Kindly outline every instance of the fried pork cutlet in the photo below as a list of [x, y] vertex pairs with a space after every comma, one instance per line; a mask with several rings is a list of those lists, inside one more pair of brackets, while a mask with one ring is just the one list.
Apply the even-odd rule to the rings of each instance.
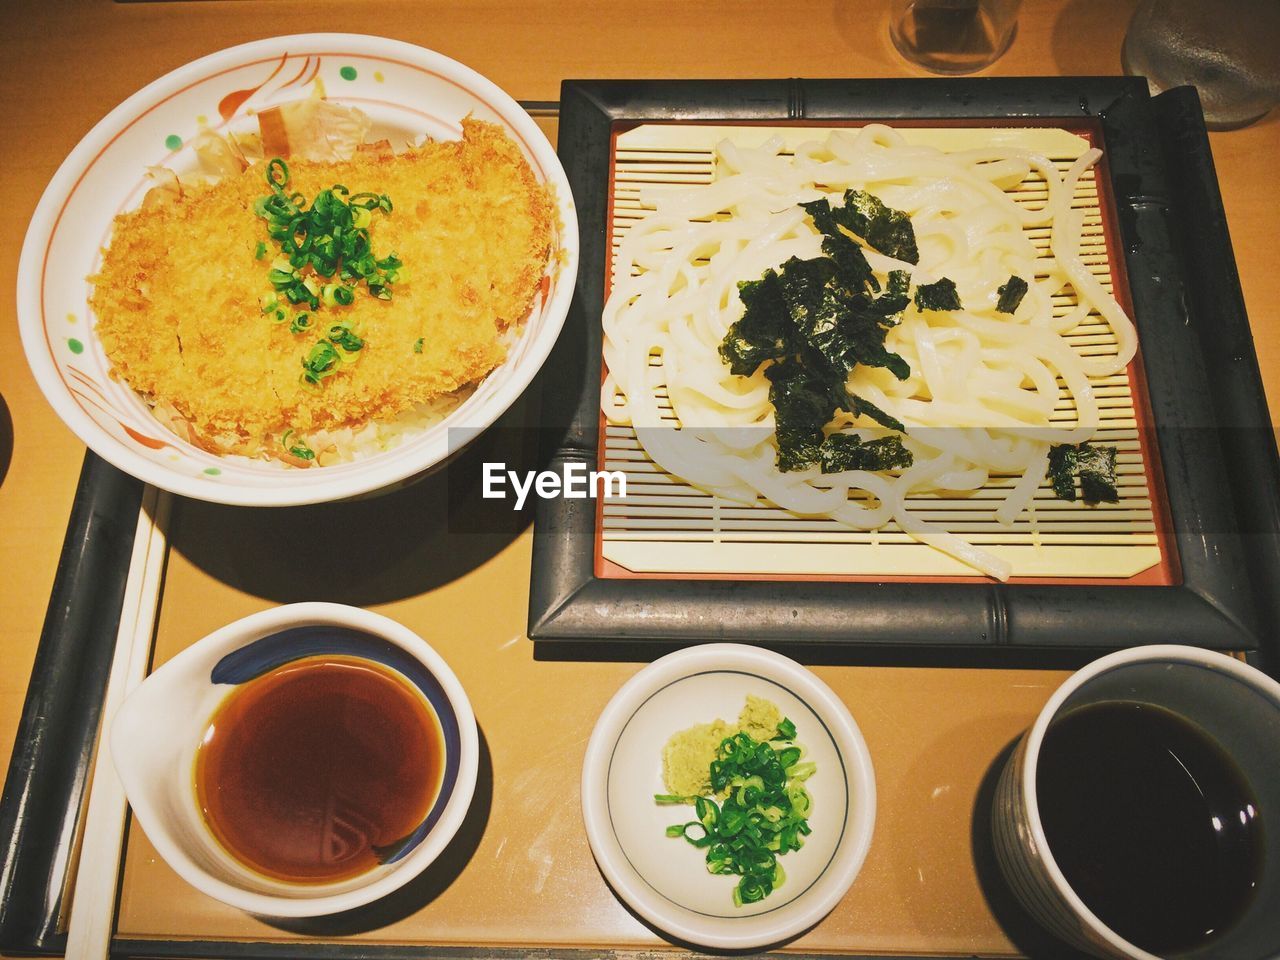
[[[389, 214], [375, 210], [368, 228], [373, 250], [379, 259], [393, 253], [404, 263], [389, 302], [372, 297], [361, 284], [350, 306], [321, 306], [311, 330], [297, 333], [263, 315], [260, 298], [272, 291], [267, 275], [278, 248], [269, 238], [266, 221], [254, 213], [254, 201], [270, 193], [261, 163], [210, 186], [184, 189], [174, 200], [117, 216], [91, 300], [99, 336], [117, 376], [161, 410], [174, 410], [192, 438], [210, 450], [281, 457], [281, 440], [291, 429], [301, 439], [390, 419], [483, 378], [504, 359], [503, 333], [526, 317], [545, 271], [553, 232], [553, 204], [515, 144], [498, 125], [467, 119], [461, 141], [428, 143], [397, 155], [361, 150], [351, 160], [328, 163], [289, 160], [289, 190], [310, 200], [333, 184], [390, 197], [395, 209]], [[302, 362], [330, 324], [346, 319], [365, 342], [356, 359], [315, 385], [302, 382]]]

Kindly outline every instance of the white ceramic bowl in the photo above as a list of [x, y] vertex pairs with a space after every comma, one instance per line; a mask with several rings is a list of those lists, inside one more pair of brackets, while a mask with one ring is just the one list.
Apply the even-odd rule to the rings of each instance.
[[[155, 671], [126, 699], [110, 728], [112, 756], [136, 819], [160, 855], [179, 875], [207, 895], [255, 914], [280, 917], [318, 916], [351, 909], [387, 895], [417, 876], [439, 856], [462, 824], [473, 797], [478, 767], [478, 734], [472, 709], [463, 688], [444, 660], [421, 638], [395, 621], [362, 609], [329, 603], [301, 603], [266, 610], [235, 622], [199, 640]], [[374, 660], [393, 669], [421, 691], [440, 722], [445, 745], [445, 762], [439, 795], [425, 820], [391, 859], [363, 875], [334, 883], [306, 885], [275, 881], [243, 866], [218, 843], [200, 813], [193, 774], [197, 748], [216, 710], [237, 684], [279, 665], [314, 654], [344, 654]]]
[[[710, 644], [685, 649], [656, 660], [629, 680], [607, 704], [589, 740], [583, 769], [582, 802], [587, 835], [597, 863], [613, 890], [640, 916], [678, 941], [722, 949], [756, 949], [794, 937], [820, 921], [847, 892], [868, 853], [875, 820], [876, 795], [871, 757], [847, 708], [828, 686], [798, 663], [765, 649], [735, 644]], [[655, 804], [653, 795], [666, 792], [662, 779], [662, 748], [672, 733], [719, 718], [735, 722], [749, 693], [771, 700], [792, 720], [818, 771], [805, 783], [814, 803], [804, 847], [781, 858], [786, 882], [761, 902], [735, 907], [731, 896], [738, 877], [709, 875], [704, 853], [681, 839], [664, 836], [667, 825], [694, 819], [691, 808]]]
[[[999, 865], [1013, 893], [1036, 922], [1067, 943], [1105, 960], [1162, 960], [1109, 928], [1070, 886], [1049, 845], [1040, 814], [1037, 781], [1040, 754], [1045, 735], [1056, 719], [1071, 710], [1096, 702], [1129, 701], [1158, 705], [1186, 717], [1214, 738], [1236, 762], [1255, 791], [1265, 812], [1272, 797], [1280, 797], [1280, 776], [1276, 771], [1276, 746], [1280, 741], [1280, 683], [1242, 662], [1219, 653], [1181, 645], [1152, 645], [1125, 650], [1100, 658], [1069, 677], [1050, 698], [1009, 759], [998, 783], [992, 811], [994, 846]], [[1276, 956], [1280, 946], [1280, 920], [1275, 910], [1280, 884], [1274, 870], [1264, 870], [1262, 882], [1244, 916], [1217, 937], [1184, 956], [1240, 959]], [[1265, 836], [1265, 859], [1280, 860], [1280, 837], [1269, 830]]]
[[[95, 452], [120, 469], [158, 487], [198, 499], [241, 505], [286, 505], [332, 501], [384, 488], [428, 470], [493, 422], [522, 393], [546, 359], [563, 325], [576, 277], [578, 249], [577, 219], [570, 188], [556, 154], [535, 122], [511, 97], [474, 71], [442, 55], [407, 43], [357, 34], [305, 34], [256, 41], [211, 54], [159, 78], [121, 104], [94, 127], [64, 161], [44, 193], [28, 229], [19, 266], [17, 298], [20, 335], [34, 376], [59, 417]], [[466, 114], [501, 124], [522, 148], [534, 172], [555, 194], [561, 231], [548, 268], [548, 284], [504, 363], [442, 422], [396, 448], [356, 462], [298, 471], [276, 463], [210, 454], [178, 438], [156, 421], [136, 393], [108, 376], [109, 364], [93, 332], [87, 277], [95, 273], [115, 214], [139, 205], [147, 187], [146, 167], [163, 166], [180, 171], [196, 167], [190, 141], [202, 123], [216, 130], [256, 130], [251, 111], [306, 96], [319, 75], [331, 100], [360, 107], [374, 122], [373, 136], [398, 144], [421, 137], [458, 138]]]

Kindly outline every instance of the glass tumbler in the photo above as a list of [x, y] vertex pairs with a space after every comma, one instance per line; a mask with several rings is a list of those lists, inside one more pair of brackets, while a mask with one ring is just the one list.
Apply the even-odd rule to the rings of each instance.
[[969, 73], [989, 65], [1005, 52], [1013, 38], [1021, 0], [895, 0], [890, 5], [890, 34], [895, 46], [903, 56], [933, 72], [949, 74]]
[[1197, 88], [1207, 124], [1219, 129], [1243, 126], [1257, 120], [1280, 101], [1280, 0], [1143, 0], [1135, 11], [1124, 39], [1122, 58], [1125, 73], [1146, 77], [1153, 93], [1189, 83]]

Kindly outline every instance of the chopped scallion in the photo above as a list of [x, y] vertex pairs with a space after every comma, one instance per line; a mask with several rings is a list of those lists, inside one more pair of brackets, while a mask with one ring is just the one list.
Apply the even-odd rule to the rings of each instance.
[[782, 720], [772, 740], [762, 743], [743, 731], [723, 740], [709, 766], [711, 789], [719, 799], [662, 794], [654, 796], [657, 804], [693, 803], [697, 819], [666, 827], [666, 837], [683, 838], [695, 847], [706, 850], [706, 868], [712, 874], [735, 874], [741, 877], [732, 894], [736, 906], [763, 900], [786, 879], [777, 858], [790, 851], [799, 850], [811, 829], [807, 820], [812, 802], [802, 781], [814, 772], [812, 762], [799, 762], [803, 751], [793, 743], [796, 728], [789, 719]]
[[327, 338], [333, 343], [348, 352], [356, 352], [362, 349], [364, 340], [347, 326], [339, 324], [331, 328]]
[[319, 384], [321, 380], [335, 373], [341, 362], [341, 357], [334, 345], [328, 340], [321, 340], [312, 347], [307, 357], [302, 360], [303, 373], [302, 380], [307, 383], [314, 384]]
[[[313, 327], [312, 311], [352, 305], [361, 282], [373, 298], [391, 300], [390, 287], [402, 277], [402, 263], [395, 253], [379, 259], [373, 251], [369, 231], [375, 209], [385, 215], [394, 210], [389, 196], [368, 192], [352, 195], [343, 183], [318, 192], [310, 204], [301, 192], [286, 193], [291, 178], [287, 162], [276, 156], [266, 163], [265, 178], [272, 193], [253, 202], [254, 215], [266, 221], [267, 233], [279, 252], [266, 275], [274, 291], [261, 298], [262, 311], [281, 323], [288, 317], [282, 303], [304, 305], [310, 309], [295, 313], [289, 329], [297, 334]], [[303, 384], [313, 389], [339, 368], [345, 357], [351, 362], [366, 343], [347, 323], [332, 325], [328, 337], [315, 344], [303, 361]], [[264, 260], [269, 248], [265, 242], [258, 242], [254, 258]], [[414, 349], [421, 353], [421, 340]]]
[[281, 445], [293, 456], [303, 460], [309, 461], [315, 459], [316, 454], [305, 442], [300, 440], [291, 445], [288, 440], [295, 432], [292, 428], [285, 432], [281, 439]]
[[268, 181], [274, 188], [281, 189], [288, 185], [290, 177], [287, 164], [281, 157], [271, 158], [267, 165], [266, 176]]

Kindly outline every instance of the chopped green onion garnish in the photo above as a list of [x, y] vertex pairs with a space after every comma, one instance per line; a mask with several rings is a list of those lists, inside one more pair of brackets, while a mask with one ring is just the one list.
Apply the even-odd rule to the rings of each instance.
[[741, 877], [732, 894], [737, 906], [762, 900], [786, 880], [777, 858], [790, 851], [798, 850], [811, 830], [807, 819], [813, 804], [801, 780], [812, 773], [812, 762], [799, 762], [803, 750], [794, 745], [795, 727], [789, 719], [783, 719], [771, 741], [761, 743], [743, 731], [722, 741], [710, 766], [711, 789], [722, 802], [709, 798], [659, 794], [654, 799], [658, 804], [693, 803], [696, 820], [666, 827], [666, 837], [683, 838], [698, 849], [706, 849], [706, 868], [712, 874], [735, 874]]
[[270, 160], [267, 165], [266, 176], [269, 183], [278, 190], [288, 185], [290, 178], [287, 163], [282, 159], [277, 157]]
[[413, 346], [413, 352], [417, 354], [421, 354], [423, 350], [424, 338], [419, 337], [414, 343]]
[[285, 432], [281, 439], [281, 444], [289, 453], [297, 458], [310, 461], [314, 459], [316, 455], [314, 451], [303, 441], [299, 441], [291, 445], [289, 443], [289, 439], [295, 432], [292, 428]]
[[[403, 264], [394, 253], [379, 259], [373, 251], [368, 230], [375, 209], [389, 215], [394, 208], [389, 196], [367, 192], [354, 195], [341, 183], [319, 192], [311, 203], [299, 192], [285, 193], [291, 181], [287, 163], [280, 157], [269, 159], [264, 174], [272, 193], [253, 202], [255, 215], [266, 221], [267, 233], [278, 250], [266, 277], [275, 291], [261, 298], [262, 311], [281, 322], [287, 317], [281, 303], [304, 305], [311, 311], [352, 305], [362, 282], [371, 296], [383, 300], [391, 300], [390, 287], [401, 278]], [[360, 352], [366, 342], [346, 324], [332, 325], [328, 338], [317, 343], [303, 361], [303, 384], [313, 388], [339, 368], [345, 354]], [[295, 334], [309, 329], [313, 323], [309, 311], [297, 312], [289, 327]], [[266, 243], [258, 242], [254, 258], [264, 259], [269, 249]], [[421, 353], [421, 341], [417, 343], [414, 350]]]
[[355, 352], [361, 350], [365, 341], [346, 325], [338, 324], [330, 328], [327, 339], [347, 352]]
[[327, 340], [321, 340], [312, 347], [308, 355], [302, 362], [303, 371], [302, 380], [307, 383], [318, 384], [321, 380], [335, 372], [341, 361], [340, 355], [332, 343]]

